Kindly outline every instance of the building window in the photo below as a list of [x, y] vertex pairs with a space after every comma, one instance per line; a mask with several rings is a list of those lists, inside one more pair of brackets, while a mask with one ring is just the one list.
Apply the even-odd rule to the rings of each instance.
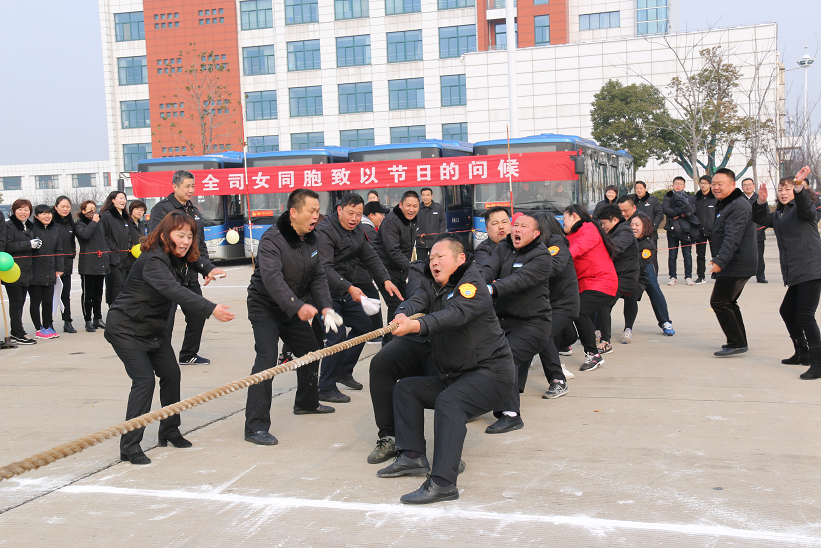
[[426, 138], [425, 125], [418, 125], [416, 126], [404, 126], [392, 127], [390, 128], [391, 144], [415, 142]]
[[338, 20], [369, 17], [369, 0], [335, 0], [335, 18]]
[[389, 80], [389, 106], [390, 110], [398, 110], [424, 108], [424, 78]]
[[249, 47], [243, 48], [243, 61], [244, 75], [254, 75], [275, 74], [274, 49], [273, 45], [266, 46]]
[[443, 107], [466, 105], [466, 76], [464, 75], [442, 76], [440, 80], [441, 84], [441, 103]]
[[638, 0], [637, 5], [637, 34], [642, 35], [667, 33], [669, 29], [668, 10], [668, 0]]
[[421, 12], [421, 0], [386, 0], [386, 15]]
[[121, 101], [121, 124], [123, 129], [150, 127], [150, 113], [149, 100], [139, 100], [137, 101]]
[[[507, 45], [506, 34], [506, 23], [498, 23], [494, 25], [495, 45], [495, 50], [505, 50]], [[516, 44], [518, 47], [518, 25], [516, 22]]]
[[294, 71], [320, 69], [320, 40], [307, 40], [303, 41], [287, 42], [287, 62], [289, 71]]
[[115, 34], [117, 42], [141, 40], [145, 40], [144, 25], [144, 20], [143, 11], [135, 12], [114, 14], [115, 26]]
[[471, 7], [475, 7], [475, 0], [438, 0], [438, 9], [441, 10], [461, 8]]
[[246, 118], [248, 121], [272, 119], [277, 119], [277, 100], [276, 91], [268, 91], [250, 92], [246, 94]]
[[549, 15], [534, 16], [535, 42], [536, 45], [548, 45], [550, 42]]
[[2, 190], [8, 191], [17, 190], [22, 190], [22, 176], [6, 176], [4, 177], [0, 177], [0, 186], [2, 186]]
[[72, 188], [88, 188], [96, 186], [96, 173], [84, 173], [82, 174], [72, 174]]
[[[240, 2], [241, 30], [250, 30], [266, 28], [273, 28], [272, 4], [272, 0], [248, 0]], [[220, 22], [223, 22], [221, 17]]]
[[286, 25], [316, 22], [318, 21], [318, 0], [285, 0], [286, 20]]
[[291, 150], [303, 150], [320, 147], [324, 146], [324, 132], [309, 132], [307, 133], [299, 133], [291, 134]]
[[374, 129], [360, 129], [356, 130], [340, 130], [340, 147], [350, 147], [352, 148], [367, 146], [371, 146], [375, 144]]
[[36, 189], [59, 189], [59, 175], [36, 175], [35, 177]]
[[620, 12], [615, 11], [611, 12], [588, 14], [579, 16], [579, 31], [595, 30], [620, 27]]
[[409, 31], [404, 31], [387, 33], [388, 55], [388, 62], [398, 62], [423, 60], [422, 37], [422, 30], [411, 30]]
[[144, 143], [142, 144], [127, 144], [123, 145], [124, 163], [124, 172], [136, 172], [138, 163], [140, 160], [152, 158], [152, 147], [151, 143]]
[[545, 5], [549, 4], [549, 0], [534, 0], [534, 5]]
[[341, 67], [367, 65], [371, 65], [371, 54], [370, 35], [361, 35], [357, 36], [341, 37], [336, 39], [337, 57], [337, 66]]
[[442, 128], [443, 140], [454, 140], [467, 142], [468, 140], [467, 122], [463, 122], [461, 123], [454, 123], [442, 124]]
[[339, 113], [342, 114], [364, 112], [373, 112], [373, 95], [371, 82], [361, 82], [363, 83], [343, 84], [338, 85], [339, 103]]
[[476, 25], [463, 25], [461, 26], [443, 27], [439, 29], [439, 36], [440, 58], [450, 58], [459, 57], [466, 53], [476, 51]]
[[261, 136], [257, 137], [248, 137], [248, 152], [253, 153], [270, 152], [279, 151], [279, 136]]
[[322, 86], [312, 86], [308, 87], [289, 88], [290, 112], [290, 117], [320, 116], [323, 114], [322, 101]]
[[137, 56], [133, 57], [125, 57], [117, 59], [118, 66], [119, 86], [147, 84], [147, 67], [146, 56]]

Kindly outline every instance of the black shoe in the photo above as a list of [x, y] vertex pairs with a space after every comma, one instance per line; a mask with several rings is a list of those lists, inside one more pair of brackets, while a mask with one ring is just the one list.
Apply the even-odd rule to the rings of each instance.
[[105, 329], [105, 324], [101, 318], [100, 318], [93, 320], [93, 326], [96, 328]]
[[338, 390], [319, 390], [318, 393], [319, 397], [318, 398], [320, 401], [324, 401], [334, 403], [347, 403], [351, 401], [351, 398], [347, 395], [343, 393]]
[[295, 415], [318, 414], [327, 414], [336, 412], [334, 407], [319, 404], [316, 409], [305, 409], [298, 407], [294, 407], [293, 411]]
[[161, 447], [166, 447], [168, 443], [177, 448], [189, 448], [193, 446], [193, 444], [180, 435], [176, 437], [171, 438], [167, 438], [158, 437], [158, 445]]
[[336, 382], [354, 390], [362, 390], [364, 385], [360, 383], [353, 378], [351, 374], [346, 377], [338, 378]]
[[554, 399], [562, 396], [566, 394], [568, 389], [566, 383], [560, 382], [555, 380], [550, 383], [549, 388], [542, 397], [544, 399]]
[[520, 415], [517, 415], [513, 417], [503, 414], [495, 423], [487, 427], [485, 432], [488, 434], [498, 434], [505, 433], [521, 429], [524, 425]]
[[722, 350], [714, 352], [714, 356], [719, 357], [728, 357], [744, 353], [748, 351], [748, 347], [744, 347], [736, 348], [726, 347], [728, 348], [722, 348]]
[[695, 280], [694, 284], [702, 284], [706, 283], [706, 279], [704, 277], [700, 276]]
[[71, 321], [68, 321], [64, 322], [64, 332], [67, 333], [77, 333], [77, 331], [73, 326]]
[[431, 478], [429, 474], [426, 480], [416, 491], [400, 497], [400, 502], [406, 504], [427, 504], [446, 501], [455, 500], [459, 499], [459, 491], [455, 484], [445, 487], [439, 487]]
[[590, 353], [586, 353], [584, 362], [580, 368], [580, 371], [591, 371], [602, 365], [605, 361], [599, 353], [594, 354]]
[[28, 336], [28, 335], [24, 334], [24, 335], [20, 337], [13, 336], [10, 338], [19, 345], [32, 345], [37, 344], [37, 340]]
[[821, 345], [816, 344], [808, 348], [811, 359], [811, 365], [808, 370], [800, 375], [801, 380], [813, 380], [821, 378]]
[[209, 359], [201, 357], [202, 356], [196, 355], [190, 359], [184, 360], [180, 358], [179, 363], [181, 365], [207, 365], [211, 363]]
[[382, 469], [377, 472], [377, 476], [381, 478], [396, 477], [411, 475], [415, 475], [428, 474], [431, 470], [427, 458], [423, 455], [416, 459], [412, 459], [405, 456], [400, 452], [392, 464], [387, 467]]
[[127, 461], [134, 465], [146, 465], [151, 463], [151, 460], [141, 450], [127, 454], [121, 453], [120, 457], [122, 461]]
[[768, 280], [762, 278], [757, 280], [757, 283], [767, 284], [768, 282]]
[[252, 433], [245, 433], [245, 441], [247, 441], [259, 445], [278, 445], [278, 440], [272, 435], [266, 431], [256, 431]]
[[96, 331], [96, 327], [95, 329], [93, 322], [90, 321], [86, 321], [85, 324], [85, 330], [88, 332], [94, 332]]
[[793, 339], [794, 349], [794, 354], [789, 358], [781, 360], [781, 364], [794, 365], [805, 365], [809, 366], [811, 363], [810, 350], [807, 341], [804, 339]]

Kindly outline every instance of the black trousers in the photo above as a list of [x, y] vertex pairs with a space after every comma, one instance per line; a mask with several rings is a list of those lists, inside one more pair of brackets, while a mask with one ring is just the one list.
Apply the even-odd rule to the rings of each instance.
[[[309, 323], [295, 318], [293, 320], [285, 319], [281, 315], [271, 311], [249, 316], [254, 334], [256, 358], [251, 374], [255, 374], [276, 366], [278, 354], [278, 339], [282, 339], [297, 357], [319, 349], [319, 345]], [[269, 431], [271, 424], [270, 410], [272, 398], [272, 379], [249, 387], [247, 397], [245, 431], [249, 433], [257, 431]], [[304, 409], [315, 409], [319, 406], [318, 393], [318, 377], [319, 361], [315, 361], [296, 369], [297, 383], [294, 406]]]
[[668, 266], [670, 278], [677, 278], [677, 269], [678, 247], [681, 247], [684, 263], [684, 268], [685, 278], [692, 278], [692, 244], [680, 240], [674, 235], [672, 231], [667, 231], [668, 253]]
[[396, 435], [394, 413], [393, 392], [397, 382], [403, 378], [412, 377], [432, 376], [436, 374], [431, 346], [429, 342], [413, 338], [401, 337], [395, 337], [386, 345], [371, 359], [370, 368], [370, 391], [375, 421], [378, 428], [378, 438]]
[[[30, 298], [30, 315], [36, 331], [44, 327], [51, 327], [53, 323], [53, 310], [54, 284], [48, 285], [29, 285], [28, 290]], [[41, 308], [42, 310], [42, 322], [41, 319]]]
[[598, 322], [602, 341], [610, 342], [612, 335], [612, 310], [615, 305], [623, 294], [620, 292], [618, 296], [613, 297], [598, 310], [597, 313]]
[[22, 320], [23, 310], [28, 290], [28, 286], [24, 285], [11, 285], [3, 283], [9, 299], [9, 315], [11, 327], [11, 336], [18, 337], [26, 336], [26, 332], [23, 326]]
[[[169, 340], [165, 338], [158, 349], [154, 351], [139, 350], [114, 346], [114, 351], [123, 362], [126, 372], [132, 381], [126, 412], [126, 421], [150, 412], [155, 384], [155, 375], [159, 378], [160, 392], [160, 405], [164, 407], [180, 401], [180, 392], [181, 372]], [[122, 435], [120, 442], [121, 453], [127, 454], [142, 450], [140, 444], [144, 434], [144, 428], [139, 428]], [[173, 438], [181, 435], [179, 429], [181, 422], [180, 415], [176, 414], [162, 420], [159, 427], [159, 437], [165, 439]]]
[[[186, 323], [185, 333], [182, 345], [180, 349], [179, 356], [180, 361], [185, 362], [196, 356], [199, 352], [201, 343], [204, 326], [207, 318], [197, 314], [188, 314], [184, 312]], [[173, 306], [169, 317], [166, 331], [168, 340], [171, 340], [174, 327], [176, 311], [176, 306]], [[183, 286], [196, 294], [202, 296], [202, 290], [199, 282], [193, 282], [195, 283]]]
[[505, 411], [520, 413], [520, 395], [524, 390], [526, 383], [530, 365], [534, 356], [538, 354], [545, 348], [551, 332], [551, 321], [547, 319], [511, 322], [503, 320], [501, 323], [513, 355], [516, 376], [516, 380], [507, 399], [494, 409], [494, 415], [498, 417]]
[[[369, 298], [380, 300], [380, 293], [373, 282], [365, 284], [353, 284], [362, 291]], [[384, 326], [381, 308], [380, 311], [373, 315], [369, 316], [371, 323], [371, 331], [379, 329]], [[405, 297], [404, 293], [402, 297]]]
[[[654, 253], [652, 256], [654, 268], [657, 274], [658, 274], [659, 270], [658, 257], [658, 253]], [[653, 236], [653, 241], [657, 250], [658, 250], [658, 236], [656, 232], [654, 238]]]
[[[338, 328], [338, 332], [331, 331], [326, 333], [327, 345], [331, 346], [367, 333], [371, 331], [371, 320], [365, 313], [360, 303], [353, 300], [348, 294], [344, 302], [334, 299], [332, 305], [334, 311], [342, 316], [344, 324]], [[321, 371], [318, 386], [319, 390], [337, 390], [336, 379], [347, 377], [351, 375], [362, 352], [364, 346], [360, 344], [322, 359], [321, 364]], [[318, 314], [313, 322], [323, 324]], [[346, 333], [346, 327], [351, 327], [350, 332]]]
[[81, 302], [84, 319], [87, 323], [92, 320], [92, 314], [94, 319], [102, 319], [101, 307], [105, 276], [103, 275], [82, 275], [81, 278], [82, 291]]
[[394, 389], [394, 412], [396, 419], [396, 446], [398, 451], [411, 450], [426, 454], [426, 441], [424, 435], [424, 409], [434, 409], [434, 449], [431, 475], [441, 477], [455, 484], [467, 429], [467, 418], [482, 414], [499, 406], [509, 395], [515, 384], [493, 379], [476, 370], [464, 374], [448, 385], [437, 376], [415, 377], [405, 378], [399, 381]]
[[110, 265], [110, 272], [105, 275], [105, 289], [106, 303], [110, 306], [122, 290], [126, 279], [126, 266], [123, 262], [117, 265]]
[[[580, 312], [579, 317], [573, 320], [578, 337], [584, 348], [585, 353], [598, 353], [595, 337], [595, 324], [593, 318], [596, 313], [602, 306], [611, 301], [614, 297], [598, 291], [592, 290], [587, 290], [580, 293]], [[569, 337], [565, 334], [563, 337], [563, 342], [573, 338], [569, 343], [559, 346], [567, 346], [576, 340], [575, 336]]]
[[552, 315], [551, 324], [551, 332], [545, 335], [549, 337], [546, 344], [539, 354], [545, 376], [549, 383], [558, 380], [566, 383], [566, 378], [561, 367], [561, 359], [558, 353], [558, 346], [560, 343], [561, 332], [568, 326], [572, 325], [573, 319], [563, 314], [554, 311]]
[[758, 247], [758, 262], [756, 278], [758, 282], [765, 279], [765, 267], [764, 258], [765, 242], [766, 241], [762, 240], [757, 241]]
[[697, 261], [697, 278], [706, 278], [706, 257], [708, 246], [708, 237], [699, 235], [699, 236], [696, 240], [695, 246]]
[[780, 314], [792, 339], [805, 339], [810, 346], [821, 344], [821, 334], [816, 318], [816, 313], [821, 295], [821, 278], [789, 286], [780, 308]]
[[749, 278], [723, 277], [717, 277], [715, 283], [710, 302], [721, 328], [727, 338], [727, 346], [731, 348], [740, 348], [748, 346], [745, 326], [737, 302]]
[[[400, 271], [388, 269], [388, 273], [392, 282], [396, 287], [404, 298], [407, 298], [406, 289], [407, 271]], [[389, 323], [394, 318], [396, 310], [402, 302], [398, 297], [392, 296], [381, 287], [380, 290], [387, 306], [387, 322]], [[383, 346], [392, 339], [392, 334], [389, 333], [383, 337]]]
[[70, 301], [71, 285], [71, 272], [66, 272], [61, 277], [62, 286], [61, 295], [61, 301], [63, 305], [62, 318], [64, 322], [72, 322]]

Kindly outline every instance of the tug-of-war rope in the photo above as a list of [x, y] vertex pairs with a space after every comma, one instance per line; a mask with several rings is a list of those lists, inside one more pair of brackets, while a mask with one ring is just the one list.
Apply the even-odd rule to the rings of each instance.
[[[298, 368], [323, 358], [366, 342], [376, 337], [391, 333], [398, 327], [396, 323], [337, 344], [327, 348], [323, 348], [261, 372], [227, 384], [116, 425], [55, 447], [22, 460], [0, 467], [0, 482], [48, 465], [58, 460], [78, 453], [106, 440], [146, 426], [151, 423], [162, 420], [217, 398], [273, 378], [278, 375]], [[424, 314], [415, 314], [410, 319], [417, 319]]]

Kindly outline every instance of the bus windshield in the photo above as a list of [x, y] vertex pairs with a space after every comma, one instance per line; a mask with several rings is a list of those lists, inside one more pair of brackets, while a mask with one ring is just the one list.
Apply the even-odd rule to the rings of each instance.
[[[561, 213], [565, 207], [575, 202], [576, 198], [574, 195], [575, 181], [536, 181], [532, 182], [516, 182], [512, 183], [513, 193], [513, 211], [545, 211], [555, 213]], [[475, 188], [474, 208], [477, 212], [496, 206], [510, 207], [510, 187], [508, 183], [478, 184]]]
[[[421, 187], [393, 187], [389, 188], [383, 188], [375, 189], [379, 196], [379, 202], [383, 204], [387, 207], [392, 208], [399, 203], [402, 195], [407, 191], [415, 191], [420, 197], [420, 206], [421, 204]], [[437, 203], [443, 204], [443, 194], [442, 187], [436, 186], [431, 188], [432, 194], [432, 200]], [[360, 195], [367, 201], [367, 195], [370, 189], [360, 189], [351, 191]]]
[[195, 196], [193, 200], [199, 210], [206, 225], [211, 225], [218, 224], [225, 221], [225, 213], [224, 200], [226, 196], [212, 195], [214, 196]]
[[[267, 193], [265, 194], [254, 194], [250, 195], [251, 216], [250, 221], [252, 225], [271, 225], [275, 223], [277, 218], [286, 210], [289, 193]], [[331, 193], [327, 191], [318, 192], [320, 203], [320, 213], [327, 215], [333, 212], [331, 205]], [[246, 198], [242, 197], [244, 203]]]

